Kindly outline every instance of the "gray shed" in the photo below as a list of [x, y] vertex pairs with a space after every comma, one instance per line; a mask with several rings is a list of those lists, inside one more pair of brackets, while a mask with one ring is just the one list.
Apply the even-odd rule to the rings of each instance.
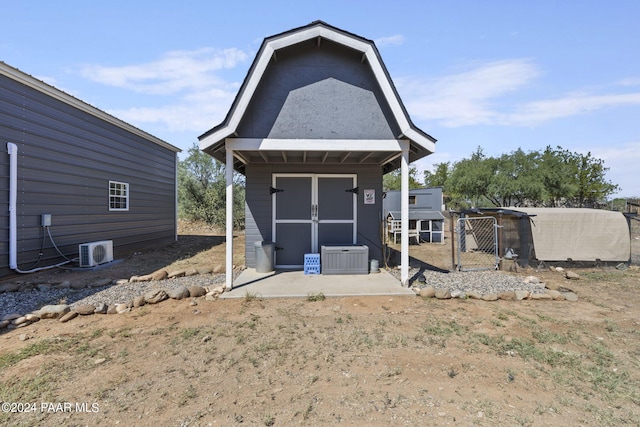
[[78, 99], [0, 61], [0, 138], [6, 154], [0, 157], [0, 187], [4, 206], [0, 231], [0, 275], [31, 270], [64, 262], [63, 256], [77, 259], [80, 243], [109, 242], [116, 254], [175, 241], [177, 232], [176, 172], [179, 149]]
[[[408, 164], [435, 151], [435, 139], [418, 129], [410, 120], [373, 42], [320, 21], [309, 24], [265, 39], [224, 121], [199, 137], [201, 149], [227, 165], [227, 287], [232, 287], [232, 231], [231, 227], [232, 169], [246, 175], [246, 265], [255, 268], [254, 243], [261, 241], [274, 241], [277, 248], [275, 258], [276, 267], [302, 268], [304, 253], [319, 253], [321, 245], [338, 244], [369, 245], [371, 258], [381, 259], [382, 175], [400, 167], [402, 171], [404, 190], [408, 192]], [[408, 246], [401, 256], [403, 282], [408, 281]]]

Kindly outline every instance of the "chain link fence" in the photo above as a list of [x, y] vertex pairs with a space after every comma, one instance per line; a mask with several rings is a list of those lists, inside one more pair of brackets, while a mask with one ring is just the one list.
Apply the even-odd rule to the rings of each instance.
[[457, 270], [462, 271], [497, 269], [499, 263], [497, 233], [497, 223], [495, 217], [484, 217], [480, 218], [459, 218], [456, 223], [457, 235]]

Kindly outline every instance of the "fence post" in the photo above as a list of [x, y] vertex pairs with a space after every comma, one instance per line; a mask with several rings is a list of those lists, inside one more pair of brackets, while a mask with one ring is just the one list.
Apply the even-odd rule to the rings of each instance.
[[450, 212], [450, 222], [451, 244], [451, 270], [454, 271], [456, 270], [455, 257], [455, 226], [454, 213], [451, 209]]

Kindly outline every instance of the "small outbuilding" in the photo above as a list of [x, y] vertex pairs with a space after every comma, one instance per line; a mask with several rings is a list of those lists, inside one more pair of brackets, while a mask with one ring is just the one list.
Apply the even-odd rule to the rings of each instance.
[[[443, 195], [441, 187], [410, 189], [408, 203], [409, 209], [409, 238], [415, 238], [417, 243], [423, 242], [434, 243], [444, 243], [444, 217], [442, 213], [443, 205]], [[401, 191], [387, 191], [383, 200], [383, 207], [388, 237], [396, 244], [398, 239], [401, 225]]]
[[[435, 152], [435, 140], [412, 123], [389, 76], [374, 42], [319, 21], [265, 39], [224, 121], [199, 137], [201, 149], [227, 165], [227, 287], [232, 288], [232, 171], [236, 170], [246, 176], [246, 266], [256, 267], [255, 247], [257, 242], [272, 242], [275, 246], [275, 268], [303, 268], [305, 254], [318, 254], [324, 245], [360, 245], [369, 247], [369, 258], [382, 259], [382, 174], [401, 168], [404, 193], [408, 195], [408, 163]], [[408, 282], [408, 246], [402, 250], [401, 272], [403, 284]], [[408, 206], [405, 202], [401, 208], [402, 214], [408, 217]]]
[[0, 140], [6, 151], [0, 158], [0, 203], [4, 206], [0, 231], [0, 276], [36, 270], [78, 258], [81, 244], [91, 243], [83, 247], [96, 251], [87, 258], [87, 264], [103, 262], [119, 252], [127, 252], [174, 241], [177, 237], [177, 148], [17, 69], [0, 62]]

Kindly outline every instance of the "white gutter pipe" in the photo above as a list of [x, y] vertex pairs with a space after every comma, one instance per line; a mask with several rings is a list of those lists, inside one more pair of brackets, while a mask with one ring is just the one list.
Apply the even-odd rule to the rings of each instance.
[[15, 143], [7, 142], [7, 149], [10, 161], [9, 178], [10, 178], [9, 185], [9, 265], [10, 269], [14, 270], [18, 273], [31, 273], [40, 271], [61, 266], [71, 261], [65, 261], [58, 264], [24, 271], [19, 269], [17, 263], [17, 215], [16, 211], [17, 199], [17, 170], [18, 148]]
[[18, 149], [16, 144], [8, 142], [7, 147], [10, 162], [9, 201], [9, 267], [15, 271], [17, 268], [17, 225], [16, 212], [17, 190], [17, 159]]

